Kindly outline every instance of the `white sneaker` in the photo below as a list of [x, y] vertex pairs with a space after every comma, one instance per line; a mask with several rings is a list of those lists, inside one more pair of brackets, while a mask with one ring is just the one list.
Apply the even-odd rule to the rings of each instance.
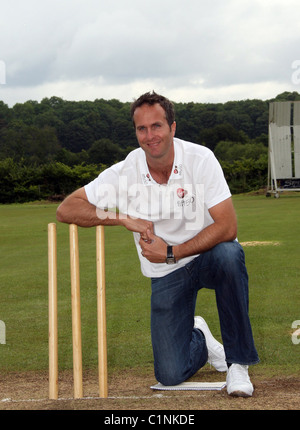
[[210, 331], [208, 326], [204, 319], [200, 316], [196, 316], [194, 319], [195, 327], [202, 331], [205, 337], [207, 347], [208, 351], [208, 361], [217, 371], [224, 372], [228, 370], [227, 364], [225, 358], [225, 354], [223, 345], [215, 339]]
[[228, 370], [226, 382], [227, 386], [227, 391], [229, 395], [237, 397], [251, 397], [253, 393], [254, 389], [249, 377], [248, 372], [248, 366], [232, 363]]

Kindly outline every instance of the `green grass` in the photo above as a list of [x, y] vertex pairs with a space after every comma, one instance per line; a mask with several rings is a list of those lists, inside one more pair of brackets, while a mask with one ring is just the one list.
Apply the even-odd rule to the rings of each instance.
[[[300, 372], [299, 352], [300, 346], [291, 342], [292, 322], [300, 319], [300, 296], [299, 281], [300, 275], [299, 246], [300, 228], [298, 215], [300, 210], [300, 195], [287, 195], [277, 199], [246, 195], [233, 197], [238, 217], [240, 241], [280, 241], [280, 246], [245, 247], [246, 259], [250, 282], [250, 313], [254, 335], [261, 362], [255, 369], [271, 374], [294, 375]], [[35, 370], [48, 370], [48, 296], [47, 273], [47, 224], [55, 221], [56, 205], [49, 204], [0, 205], [0, 232], [1, 236], [0, 257], [0, 319], [6, 323], [6, 345], [0, 345], [0, 372]], [[105, 229], [106, 247], [106, 281], [108, 360], [109, 370], [129, 368], [147, 368], [152, 365], [152, 356], [150, 332], [150, 281], [142, 276], [131, 233], [119, 227]], [[85, 369], [97, 367], [96, 284], [95, 229], [79, 229], [81, 277], [81, 301], [83, 360]], [[71, 309], [68, 226], [57, 223], [58, 255], [59, 369], [68, 369], [72, 367]], [[218, 318], [213, 291], [200, 290], [196, 311], [206, 318], [214, 334], [220, 339]]]

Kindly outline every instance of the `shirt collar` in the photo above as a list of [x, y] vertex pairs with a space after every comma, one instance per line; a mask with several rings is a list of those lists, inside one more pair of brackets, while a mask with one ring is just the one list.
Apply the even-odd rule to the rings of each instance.
[[[183, 174], [183, 156], [182, 149], [177, 138], [174, 138], [173, 142], [174, 144], [174, 161], [171, 174], [169, 180], [170, 181], [182, 178]], [[153, 185], [157, 183], [152, 177], [149, 171], [146, 159], [145, 153], [143, 150], [143, 154], [140, 166], [141, 182], [142, 180], [143, 185]]]

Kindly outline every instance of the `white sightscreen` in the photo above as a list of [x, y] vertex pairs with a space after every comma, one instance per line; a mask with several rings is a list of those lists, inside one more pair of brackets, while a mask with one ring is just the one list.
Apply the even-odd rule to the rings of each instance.
[[294, 118], [293, 122], [294, 126], [293, 128], [294, 132], [294, 150], [295, 170], [295, 176], [296, 178], [300, 178], [300, 102], [295, 102], [294, 105]]
[[272, 164], [272, 172], [277, 179], [287, 179], [292, 178], [293, 171], [292, 166], [292, 161], [291, 118], [291, 108], [292, 102], [276, 102], [270, 103], [269, 116], [269, 127], [270, 134], [269, 147]]

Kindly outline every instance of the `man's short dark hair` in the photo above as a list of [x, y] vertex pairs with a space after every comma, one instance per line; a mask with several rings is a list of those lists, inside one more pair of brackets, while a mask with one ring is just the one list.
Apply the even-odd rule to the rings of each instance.
[[166, 116], [167, 121], [170, 127], [174, 123], [175, 119], [175, 115], [173, 103], [165, 97], [156, 93], [153, 90], [152, 93], [148, 92], [142, 95], [136, 100], [132, 103], [131, 108], [131, 116], [134, 126], [134, 122], [133, 118], [135, 110], [145, 104], [147, 104], [151, 106], [155, 104], [158, 104], [164, 109]]

